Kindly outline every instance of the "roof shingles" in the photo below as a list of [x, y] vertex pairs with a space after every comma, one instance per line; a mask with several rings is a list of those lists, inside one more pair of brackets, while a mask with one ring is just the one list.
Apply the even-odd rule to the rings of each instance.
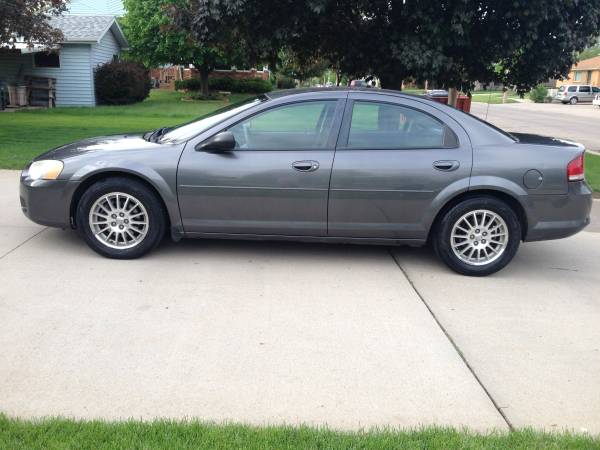
[[50, 25], [61, 30], [64, 36], [63, 42], [95, 42], [99, 40], [115, 20], [114, 16], [94, 15], [96, 16], [72, 15], [65, 15], [51, 18]]

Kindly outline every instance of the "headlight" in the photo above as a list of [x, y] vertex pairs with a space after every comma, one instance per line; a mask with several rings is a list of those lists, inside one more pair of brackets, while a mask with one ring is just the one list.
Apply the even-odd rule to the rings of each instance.
[[59, 176], [62, 171], [64, 165], [62, 161], [54, 160], [43, 160], [39, 161], [36, 161], [32, 163], [28, 170], [29, 178], [36, 180], [40, 179], [47, 180], [55, 180]]

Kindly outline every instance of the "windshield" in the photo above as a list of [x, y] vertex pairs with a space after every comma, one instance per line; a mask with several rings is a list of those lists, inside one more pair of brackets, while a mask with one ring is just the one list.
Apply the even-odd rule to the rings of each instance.
[[177, 143], [185, 141], [207, 130], [216, 124], [250, 108], [267, 100], [267, 96], [254, 97], [223, 107], [194, 120], [194, 121], [181, 125], [168, 131], [161, 136], [159, 142], [162, 143]]

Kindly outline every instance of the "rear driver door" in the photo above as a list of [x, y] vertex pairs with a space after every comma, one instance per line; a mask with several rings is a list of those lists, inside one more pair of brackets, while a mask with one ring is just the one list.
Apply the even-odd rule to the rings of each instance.
[[431, 211], [435, 209], [439, 194], [446, 189], [456, 191], [467, 190], [472, 164], [472, 151], [468, 137], [460, 125], [438, 109], [424, 102], [385, 94], [351, 93], [348, 98], [335, 157], [330, 190], [328, 235], [361, 238], [426, 239]]

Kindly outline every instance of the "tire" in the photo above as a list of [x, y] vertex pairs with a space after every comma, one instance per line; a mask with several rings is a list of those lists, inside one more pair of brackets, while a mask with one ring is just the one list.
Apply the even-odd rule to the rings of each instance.
[[[501, 270], [511, 261], [518, 249], [522, 235], [520, 222], [514, 210], [506, 203], [494, 197], [488, 196], [477, 196], [465, 200], [452, 207], [444, 214], [434, 230], [433, 245], [436, 253], [445, 264], [453, 270], [461, 274], [471, 276], [486, 276]], [[507, 233], [504, 237], [500, 234], [503, 230]]]
[[87, 189], [82, 196], [77, 206], [76, 215], [76, 221], [79, 232], [91, 249], [106, 257], [118, 259], [131, 259], [140, 257], [155, 248], [163, 239], [166, 229], [166, 213], [160, 200], [154, 192], [142, 182], [127, 178], [113, 177], [96, 182]]
[[574, 105], [576, 105], [578, 103], [578, 99], [577, 97], [573, 97], [569, 100], [569, 104]]

